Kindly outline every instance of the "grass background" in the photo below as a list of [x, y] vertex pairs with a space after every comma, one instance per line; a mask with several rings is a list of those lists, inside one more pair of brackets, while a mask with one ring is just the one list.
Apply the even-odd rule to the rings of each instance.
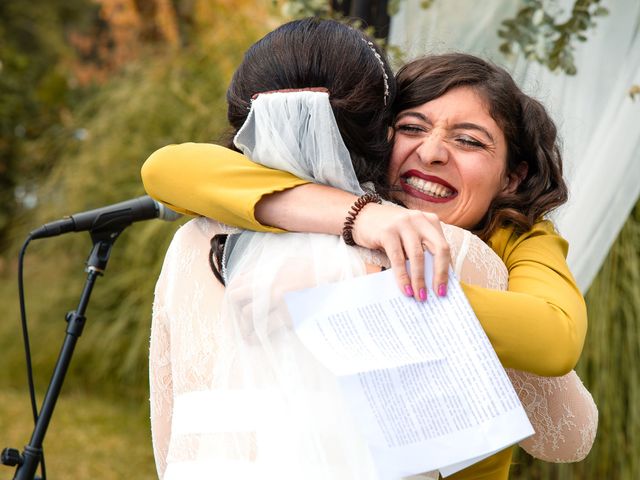
[[[152, 453], [148, 416], [148, 405], [144, 402], [125, 401], [115, 398], [108, 399], [90, 392], [75, 392], [60, 395], [44, 444], [47, 476], [52, 479], [96, 479], [109, 480], [157, 478]], [[13, 389], [0, 389], [0, 404], [2, 408], [0, 415], [0, 448], [11, 446], [22, 451], [23, 447], [29, 440], [33, 427], [27, 391]], [[0, 479], [9, 480], [13, 478], [15, 469], [3, 466], [0, 470]]]

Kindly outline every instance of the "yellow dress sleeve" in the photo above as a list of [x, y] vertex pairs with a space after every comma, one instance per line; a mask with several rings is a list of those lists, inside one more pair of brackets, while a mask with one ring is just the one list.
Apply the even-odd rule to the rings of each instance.
[[[505, 367], [514, 368], [546, 376], [559, 376], [568, 373], [574, 366], [580, 355], [586, 332], [586, 309], [583, 298], [566, 264], [567, 245], [549, 222], [538, 222], [531, 231], [519, 236], [508, 229], [499, 230], [491, 240], [492, 247], [504, 261], [509, 271], [509, 291], [496, 291], [466, 284], [462, 287], [500, 359]], [[239, 153], [223, 147], [211, 144], [186, 143], [164, 147], [151, 155], [142, 168], [142, 179], [149, 195], [181, 213], [203, 215], [233, 226], [260, 231], [281, 231], [261, 224], [254, 217], [254, 206], [264, 195], [309, 183], [285, 172], [270, 169], [257, 165]]]
[[472, 306], [502, 363], [506, 367], [527, 371], [544, 376], [560, 376], [569, 372], [578, 361], [586, 335], [587, 317], [584, 299], [566, 263], [567, 242], [558, 235], [550, 222], [543, 221], [535, 224], [531, 231], [519, 236], [508, 229], [499, 230], [491, 239], [491, 246], [503, 260], [509, 272], [509, 285], [507, 291], [497, 291], [464, 284], [463, 288]]
[[229, 225], [251, 230], [278, 232], [282, 230], [260, 224], [255, 218], [254, 207], [264, 195], [292, 188], [310, 182], [298, 178], [286, 172], [270, 169], [256, 164], [240, 153], [218, 145], [198, 143], [185, 143], [163, 147], [152, 154], [144, 163], [141, 174], [145, 189], [151, 197], [165, 204], [174, 210], [184, 214], [205, 216]]

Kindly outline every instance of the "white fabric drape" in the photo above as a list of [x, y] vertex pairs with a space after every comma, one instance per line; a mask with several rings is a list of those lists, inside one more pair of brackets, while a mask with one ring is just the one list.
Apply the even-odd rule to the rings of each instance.
[[[405, 0], [391, 24], [390, 42], [407, 52], [407, 59], [430, 53], [464, 51], [490, 59], [508, 69], [524, 90], [545, 104], [556, 122], [562, 139], [566, 175], [570, 189], [570, 201], [553, 215], [557, 228], [570, 244], [568, 262], [583, 292], [587, 290], [640, 193], [640, 100], [633, 101], [628, 94], [630, 87], [640, 83], [640, 3], [636, 0], [620, 0], [602, 3], [609, 9], [609, 16], [596, 18], [597, 27], [587, 33], [588, 41], [576, 44], [575, 59], [578, 73], [574, 76], [551, 72], [545, 67], [522, 58], [506, 59], [497, 49], [502, 40], [496, 35], [501, 22], [515, 14], [521, 5], [511, 0], [458, 0], [436, 1], [427, 11], [420, 8], [420, 0]], [[563, 8], [567, 15], [571, 8], [573, 1], [549, 2]]]

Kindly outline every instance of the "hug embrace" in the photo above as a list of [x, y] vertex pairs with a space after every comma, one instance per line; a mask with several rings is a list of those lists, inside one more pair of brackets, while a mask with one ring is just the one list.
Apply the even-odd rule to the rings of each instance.
[[[586, 331], [586, 306], [566, 263], [567, 244], [545, 216], [568, 198], [555, 125], [541, 103], [523, 93], [505, 70], [479, 58], [459, 53], [426, 56], [408, 63], [394, 75], [378, 45], [360, 31], [337, 22], [312, 18], [286, 23], [251, 46], [234, 75], [226, 96], [233, 139], [227, 146], [192, 143], [165, 147], [151, 155], [142, 170], [147, 193], [178, 211], [201, 216], [180, 228], [170, 246], [156, 289], [150, 351], [151, 414], [154, 449], [159, 478], [375, 479], [372, 458], [344, 408], [334, 377], [311, 356], [294, 333], [282, 297], [285, 292], [392, 268], [402, 292], [420, 302], [447, 294], [448, 272], [451, 266], [523, 404], [537, 434], [519, 444], [542, 460], [562, 462], [581, 460], [590, 451], [597, 425], [597, 408], [573, 369], [580, 355]], [[455, 479], [508, 479], [512, 447], [448, 477]], [[433, 284], [424, 284], [424, 251], [434, 255]], [[427, 472], [415, 478], [437, 478], [437, 474]]]

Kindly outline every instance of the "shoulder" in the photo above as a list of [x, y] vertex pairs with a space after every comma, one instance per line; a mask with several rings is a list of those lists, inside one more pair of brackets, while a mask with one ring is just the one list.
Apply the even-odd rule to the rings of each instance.
[[208, 259], [211, 238], [218, 233], [226, 233], [221, 224], [203, 217], [198, 217], [191, 220], [178, 228], [173, 237], [168, 247], [163, 265], [163, 273], [177, 274], [180, 270], [193, 261], [194, 257]]
[[541, 255], [561, 256], [564, 260], [568, 251], [568, 243], [557, 231], [553, 223], [549, 220], [540, 220], [533, 225], [531, 229], [526, 232], [516, 232], [513, 227], [503, 227], [498, 229], [489, 239], [489, 243], [492, 248], [503, 260], [514, 255], [519, 255], [523, 254], [536, 256]]
[[223, 146], [211, 143], [205, 143], [187, 142], [178, 144], [170, 144], [162, 147], [155, 151], [149, 156], [148, 161], [152, 163], [166, 159], [173, 160], [200, 154], [211, 155], [228, 155], [234, 157], [238, 156], [242, 157], [242, 154]]
[[239, 233], [241, 230], [216, 221], [208, 218], [199, 216], [191, 219], [178, 228], [174, 235], [174, 241], [177, 242], [192, 238], [202, 238], [209, 239], [215, 235], [220, 234]]

